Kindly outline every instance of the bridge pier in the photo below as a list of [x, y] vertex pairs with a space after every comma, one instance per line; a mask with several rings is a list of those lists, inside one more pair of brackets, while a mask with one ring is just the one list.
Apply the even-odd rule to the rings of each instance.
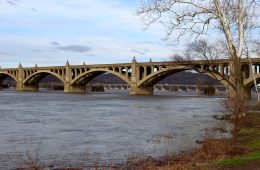
[[3, 88], [3, 81], [0, 77], [0, 90], [4, 89]]
[[17, 83], [16, 87], [16, 91], [30, 91], [35, 92], [39, 91], [39, 86], [37, 85], [28, 85], [21, 83]]
[[130, 88], [130, 95], [153, 95], [153, 87], [139, 87], [135, 84], [132, 84]]
[[131, 67], [132, 69], [131, 78], [130, 91], [130, 95], [153, 95], [153, 86], [138, 86], [137, 83], [140, 79], [140, 72], [138, 68], [138, 64], [135, 58], [135, 56], [132, 61]]
[[71, 85], [68, 83], [67, 82], [64, 86], [64, 93], [86, 93], [86, 86], [85, 85], [81, 85], [75, 86]]
[[66, 67], [65, 72], [66, 72], [65, 76], [64, 89], [64, 93], [86, 93], [86, 85], [82, 84], [76, 84], [72, 85], [71, 82], [72, 82], [72, 78], [71, 67], [68, 61], [67, 60]]
[[35, 91], [33, 92], [39, 91], [39, 87], [38, 84], [28, 84], [23, 82], [24, 80], [24, 75], [25, 77], [24, 73], [25, 74], [22, 66], [21, 63], [20, 63], [18, 67], [18, 78], [16, 84], [16, 90], [19, 91]]

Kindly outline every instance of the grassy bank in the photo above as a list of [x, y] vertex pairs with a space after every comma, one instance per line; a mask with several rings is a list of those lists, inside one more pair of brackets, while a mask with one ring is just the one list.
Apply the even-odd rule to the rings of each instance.
[[[260, 113], [257, 111], [260, 111], [260, 106], [258, 105], [253, 107], [252, 111], [248, 112], [244, 118], [240, 121], [240, 130], [238, 134], [238, 145], [244, 148], [246, 152], [242, 155], [236, 156], [232, 158], [220, 161], [216, 163], [215, 162], [215, 166], [219, 167], [219, 169], [226, 167], [229, 167], [231, 170], [233, 166], [234, 169], [239, 169], [239, 166], [244, 167], [243, 165], [247, 164], [251, 165], [246, 169], [249, 170], [248, 168], [255, 169], [260, 169]], [[253, 162], [255, 162], [255, 168], [253, 166], [252, 168]]]

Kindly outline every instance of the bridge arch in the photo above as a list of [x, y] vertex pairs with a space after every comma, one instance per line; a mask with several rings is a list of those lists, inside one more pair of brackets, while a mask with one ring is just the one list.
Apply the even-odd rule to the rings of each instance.
[[51, 71], [47, 70], [40, 70], [32, 74], [25, 78], [25, 81], [24, 79], [23, 84], [27, 84], [38, 85], [38, 84], [42, 79], [48, 75], [50, 75], [50, 74], [57, 78], [63, 83], [65, 82], [63, 77], [60, 75]]
[[231, 87], [230, 84], [227, 79], [226, 79], [222, 76], [218, 74], [213, 72], [214, 71], [205, 70], [199, 69], [201, 68], [193, 67], [179, 66], [177, 67], [170, 67], [163, 69], [159, 69], [161, 70], [152, 73], [138, 81], [137, 86], [139, 87], [143, 87], [147, 86], [150, 87], [154, 85], [163, 79], [170, 75], [180, 72], [189, 70], [193, 70], [199, 73], [205, 74], [215, 79], [225, 86], [227, 88]]
[[109, 73], [114, 75], [118, 77], [124, 81], [128, 84], [130, 84], [130, 82], [131, 84], [130, 79], [129, 79], [123, 74], [121, 74], [115, 71], [108, 69], [92, 69], [88, 71], [78, 75], [72, 80], [71, 84], [72, 86], [78, 84], [87, 84], [87, 82], [91, 81], [91, 80], [100, 75], [105, 73]]
[[16, 84], [17, 82], [17, 77], [16, 77], [13, 75], [7, 72], [0, 72], [0, 81], [1, 81], [7, 77], [8, 77], [12, 78], [15, 82]]
[[[254, 78], [252, 77], [250, 77], [244, 81], [244, 86], [248, 88], [253, 88], [254, 86]], [[259, 84], [260, 82], [260, 74], [256, 74], [255, 76], [256, 80], [256, 83]]]

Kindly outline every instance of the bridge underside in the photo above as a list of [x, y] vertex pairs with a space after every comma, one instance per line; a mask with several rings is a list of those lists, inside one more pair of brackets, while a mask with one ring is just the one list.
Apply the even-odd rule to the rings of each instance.
[[16, 90], [19, 91], [35, 91], [35, 92], [39, 91], [39, 82], [47, 76], [51, 74], [49, 73], [43, 73], [45, 72], [33, 75], [30, 79], [29, 79], [25, 82], [21, 83], [23, 82], [18, 82], [16, 86]]
[[[181, 70], [175, 69], [177, 70], [171, 70], [162, 72], [155, 75], [152, 75], [149, 77], [144, 81], [138, 84], [131, 84], [130, 94], [133, 95], [153, 95], [153, 86], [168, 76], [186, 70]], [[143, 77], [141, 76], [138, 78], [142, 80]]]
[[82, 76], [75, 81], [71, 84], [69, 83], [65, 83], [64, 88], [64, 92], [67, 93], [86, 93], [87, 91], [86, 85], [92, 80], [102, 74], [106, 72], [104, 71], [96, 71], [94, 72], [93, 72], [86, 74], [83, 76]]
[[[16, 84], [16, 82], [11, 76], [3, 74], [0, 74], [0, 91], [3, 87], [3, 85], [9, 86], [10, 84], [9, 83], [14, 84], [12, 85]], [[6, 80], [9, 79], [8, 81], [8, 84], [4, 84], [5, 80]]]

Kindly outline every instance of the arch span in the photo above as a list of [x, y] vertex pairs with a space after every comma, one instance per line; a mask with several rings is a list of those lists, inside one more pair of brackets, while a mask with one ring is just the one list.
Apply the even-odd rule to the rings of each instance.
[[225, 86], [225, 87], [229, 88], [230, 86], [230, 84], [227, 79], [220, 75], [211, 71], [203, 70], [197, 68], [191, 67], [176, 67], [172, 68], [168, 68], [160, 70], [149, 75], [140, 80], [137, 85], [139, 87], [146, 87], [144, 86], [150, 87], [154, 85], [163, 79], [170, 75], [180, 72], [189, 70], [193, 70], [199, 73], [205, 74], [215, 79]]
[[29, 84], [38, 85], [39, 82], [45, 77], [50, 74], [56, 77], [57, 78], [63, 83], [65, 82], [63, 78], [58, 74], [50, 71], [49, 70], [45, 70], [43, 71], [38, 71], [27, 77], [26, 78], [23, 82], [23, 84]]
[[[244, 81], [244, 86], [248, 88], [253, 88], [254, 86], [254, 78], [252, 77], [249, 78]], [[256, 74], [255, 76], [257, 84], [259, 84], [260, 82], [260, 74]]]
[[138, 87], [145, 86], [151, 87], [152, 86], [156, 84], [163, 79], [172, 74], [179, 73], [177, 72], [185, 71], [185, 69], [179, 68], [181, 69], [174, 68], [176, 69], [171, 69], [161, 70], [153, 73], [145, 77], [139, 81], [138, 81], [137, 85]]
[[[140, 80], [138, 80], [137, 85], [133, 84], [131, 85], [131, 89], [130, 94], [137, 95], [152, 95], [153, 93], [153, 86], [160, 81], [166, 77], [173, 74], [184, 71], [189, 70], [193, 70], [199, 73], [205, 74], [215, 79], [224, 85], [228, 91], [228, 96], [231, 97], [234, 95], [234, 88], [231, 84], [225, 74], [222, 76], [216, 69], [212, 70], [208, 68], [197, 66], [179, 66], [175, 67], [161, 67], [158, 69], [153, 69], [155, 70], [149, 73], [151, 74], [146, 75], [148, 70], [144, 70], [144, 73], [140, 72], [140, 75], [139, 73], [137, 74], [141, 76], [136, 78]], [[142, 71], [141, 69], [138, 71]]]
[[114, 71], [107, 69], [92, 69], [79, 75], [74, 78], [71, 83], [72, 86], [78, 84], [86, 84], [93, 79], [98, 76], [105, 73], [110, 73], [118, 77], [123, 80], [128, 84], [131, 84], [130, 79], [129, 79], [125, 76], [124, 75]]
[[17, 84], [17, 78], [13, 75], [9, 73], [5, 72], [0, 72], [0, 79], [5, 79], [7, 77], [11, 77]]

